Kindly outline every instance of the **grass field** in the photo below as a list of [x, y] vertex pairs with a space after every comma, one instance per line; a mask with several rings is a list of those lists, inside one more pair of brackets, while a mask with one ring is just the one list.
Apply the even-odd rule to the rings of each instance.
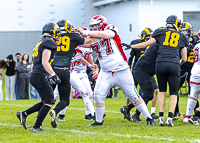
[[[68, 142], [77, 143], [82, 142], [91, 143], [89, 142], [99, 143], [103, 142], [110, 143], [116, 143], [139, 142], [174, 142], [200, 142], [198, 134], [200, 130], [199, 126], [188, 124], [183, 124], [182, 121], [183, 117], [181, 116], [178, 121], [174, 121], [174, 127], [161, 127], [157, 124], [156, 126], [147, 126], [146, 122], [142, 123], [134, 123], [127, 120], [122, 120], [123, 115], [120, 113], [119, 109], [123, 106], [125, 102], [125, 98], [120, 97], [118, 98], [108, 98], [105, 100], [106, 104], [106, 113], [107, 115], [104, 119], [104, 126], [92, 127], [87, 127], [88, 124], [93, 123], [93, 121], [87, 121], [83, 120], [84, 114], [85, 113], [84, 108], [83, 99], [72, 99], [69, 107], [66, 114], [65, 122], [58, 122], [58, 128], [52, 128], [50, 124], [50, 119], [49, 114], [45, 119], [43, 125], [43, 129], [48, 133], [30, 133], [30, 130], [34, 123], [37, 113], [28, 116], [27, 120], [28, 130], [24, 130], [20, 125], [18, 120], [15, 115], [17, 111], [22, 111], [34, 104], [38, 102], [37, 100], [28, 100], [6, 101], [1, 101], [0, 104], [0, 136], [0, 142], [22, 142], [20, 143], [29, 142], [57, 142]], [[181, 115], [185, 113], [187, 97], [180, 97], [180, 107]], [[144, 116], [141, 116], [141, 120], [145, 121]], [[167, 109], [165, 112], [165, 118], [167, 118]], [[168, 102], [166, 103], [166, 110], [168, 106]], [[132, 114], [136, 110], [132, 110]], [[150, 110], [150, 103], [148, 107]], [[157, 114], [158, 112], [158, 106], [157, 108]], [[167, 102], [169, 99], [167, 97]]]

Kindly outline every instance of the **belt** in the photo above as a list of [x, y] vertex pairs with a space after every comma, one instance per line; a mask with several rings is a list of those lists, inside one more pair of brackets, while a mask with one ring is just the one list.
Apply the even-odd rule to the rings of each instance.
[[64, 70], [69, 70], [69, 68], [65, 67], [54, 67], [52, 68]]

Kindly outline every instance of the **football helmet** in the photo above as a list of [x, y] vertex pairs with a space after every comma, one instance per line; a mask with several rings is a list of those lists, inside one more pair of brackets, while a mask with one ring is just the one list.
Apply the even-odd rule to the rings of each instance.
[[153, 32], [151, 28], [144, 28], [141, 33], [140, 36], [143, 41], [148, 41], [150, 38], [148, 36], [152, 35]]
[[180, 29], [181, 32], [189, 37], [193, 36], [193, 28], [191, 24], [187, 22], [183, 22], [181, 26], [181, 31]]
[[51, 37], [56, 41], [58, 41], [61, 33], [60, 29], [58, 25], [51, 22], [50, 22], [46, 24], [45, 24], [42, 31], [42, 35], [43, 39], [45, 37]]
[[198, 35], [199, 41], [200, 39], [200, 30], [199, 28]]
[[166, 20], [166, 27], [168, 28], [172, 28], [176, 29], [176, 31], [180, 30], [181, 26], [181, 20], [175, 15], [170, 15]]
[[63, 20], [59, 20], [57, 23], [58, 27], [59, 26], [62, 33], [64, 32], [65, 33], [71, 33], [72, 31], [73, 26], [69, 20], [61, 19]]
[[90, 27], [92, 30], [92, 26], [97, 25], [99, 26], [98, 30], [101, 31], [105, 30], [104, 29], [108, 24], [107, 25], [107, 20], [104, 16], [100, 15], [95, 15], [97, 16], [92, 17], [90, 21]]

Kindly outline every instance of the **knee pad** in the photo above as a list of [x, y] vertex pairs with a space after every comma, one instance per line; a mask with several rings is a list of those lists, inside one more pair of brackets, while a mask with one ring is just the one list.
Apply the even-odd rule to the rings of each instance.
[[129, 98], [129, 100], [134, 104], [136, 104], [140, 98], [140, 96], [136, 95]]
[[101, 103], [105, 100], [104, 99], [102, 96], [98, 95], [94, 95], [94, 103], [100, 104]]

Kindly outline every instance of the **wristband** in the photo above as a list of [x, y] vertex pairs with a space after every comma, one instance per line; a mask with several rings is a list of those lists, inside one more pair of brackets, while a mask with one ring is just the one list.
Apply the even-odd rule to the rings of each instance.
[[89, 67], [92, 65], [89, 63], [88, 66]]
[[55, 72], [50, 75], [52, 76], [57, 75], [55, 73]]
[[82, 33], [83, 36], [88, 36], [89, 31], [87, 30], [83, 30]]

